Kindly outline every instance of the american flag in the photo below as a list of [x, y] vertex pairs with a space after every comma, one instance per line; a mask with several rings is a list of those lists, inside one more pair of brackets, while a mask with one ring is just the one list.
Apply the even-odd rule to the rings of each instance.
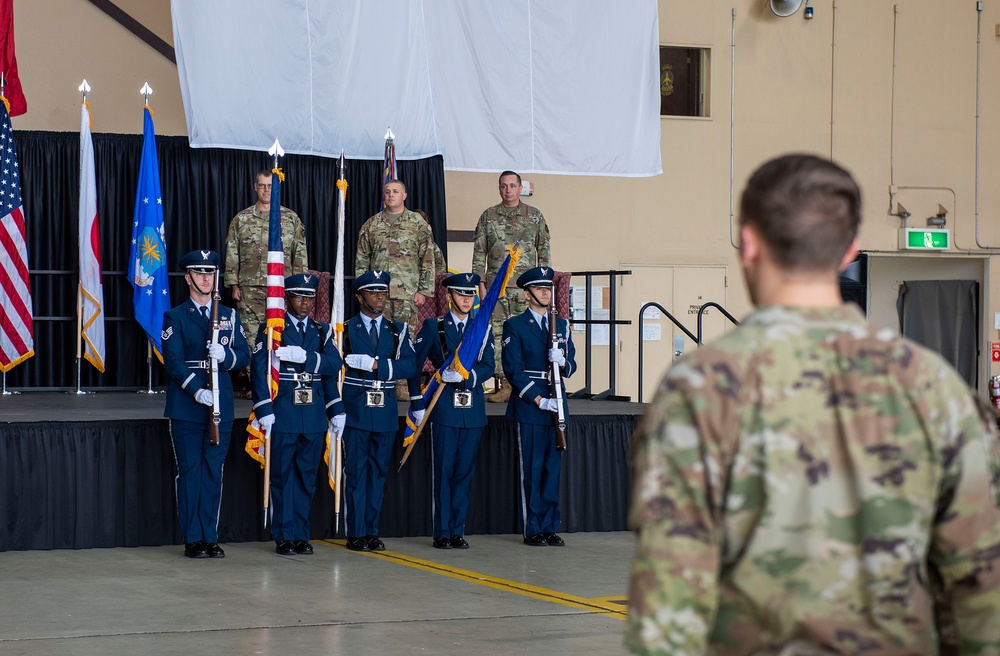
[[21, 188], [13, 132], [5, 100], [0, 106], [0, 154], [3, 160], [0, 164], [0, 240], [0, 372], [6, 372], [33, 355], [33, 328], [32, 305], [26, 246], [26, 229], [22, 206]]
[[[269, 219], [267, 266], [266, 326], [273, 335], [269, 379], [270, 395], [273, 400], [277, 394], [279, 374], [279, 360], [273, 353], [280, 346], [285, 314], [284, 293], [284, 254], [281, 221], [280, 192], [280, 182], [284, 176], [276, 167], [272, 174], [272, 189]], [[264, 467], [265, 434], [257, 420], [255, 413], [250, 413], [248, 429], [249, 438], [244, 450]]]

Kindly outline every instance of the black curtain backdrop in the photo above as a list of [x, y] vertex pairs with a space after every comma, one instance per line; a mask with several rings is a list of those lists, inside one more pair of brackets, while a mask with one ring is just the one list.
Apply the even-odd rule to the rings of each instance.
[[[0, 445], [0, 551], [14, 550], [162, 545], [183, 542], [177, 526], [174, 480], [175, 467], [166, 419], [76, 423], [4, 423]], [[628, 444], [641, 416], [637, 415], [585, 415], [572, 418], [569, 448], [562, 456], [561, 496], [562, 532], [627, 530]], [[516, 425], [501, 416], [490, 416], [480, 442], [465, 534], [515, 534], [521, 532]], [[378, 532], [386, 538], [432, 535], [430, 436], [424, 435], [417, 443], [405, 467], [395, 472], [403, 451], [400, 441], [395, 442]], [[246, 418], [237, 418], [225, 465], [225, 480], [219, 522], [220, 542], [269, 541], [271, 532], [263, 527], [261, 467], [244, 452]], [[321, 463], [311, 513], [311, 538], [344, 537], [346, 517], [341, 517], [339, 537], [336, 533], [334, 495], [327, 483], [328, 469]]]
[[[35, 389], [76, 388], [76, 312], [78, 273], [79, 133], [28, 131], [16, 133], [33, 301], [35, 356], [7, 373], [7, 387]], [[143, 388], [147, 387], [146, 338], [132, 313], [132, 287], [126, 277], [142, 139], [141, 135], [93, 134], [103, 268], [107, 354], [103, 376], [86, 361], [81, 368], [83, 388]], [[189, 148], [187, 137], [156, 137], [164, 209], [168, 264], [173, 273], [182, 254], [207, 247], [223, 255], [226, 234], [233, 215], [257, 201], [252, 187], [256, 171], [271, 167], [271, 159], [265, 152]], [[310, 269], [332, 272], [335, 265], [338, 160], [290, 153], [279, 162], [287, 178], [282, 188], [282, 205], [293, 209], [302, 218], [306, 232]], [[439, 156], [415, 161], [397, 161], [398, 175], [408, 188], [407, 208], [427, 211], [435, 239], [446, 255], [447, 238], [443, 158]], [[358, 231], [366, 219], [377, 212], [381, 203], [382, 161], [350, 160], [345, 164], [348, 185], [345, 230], [345, 273], [352, 278]], [[179, 304], [188, 295], [181, 274], [171, 275], [171, 304]], [[163, 387], [167, 380], [162, 365], [154, 361], [152, 386]], [[348, 294], [348, 317], [356, 311], [352, 296]], [[223, 303], [234, 307], [226, 289]]]

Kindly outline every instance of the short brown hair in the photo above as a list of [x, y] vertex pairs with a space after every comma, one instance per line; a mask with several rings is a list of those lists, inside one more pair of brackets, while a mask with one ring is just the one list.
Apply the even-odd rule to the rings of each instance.
[[511, 176], [512, 175], [516, 177], [519, 185], [523, 185], [522, 184], [521, 176], [515, 172], [510, 170], [506, 170], [501, 173], [498, 180], [498, 183], [501, 182], [503, 177]]
[[750, 225], [756, 227], [779, 267], [790, 270], [824, 271], [838, 267], [845, 253], [857, 235], [861, 218], [861, 191], [850, 173], [832, 161], [811, 155], [791, 154], [768, 161], [757, 169], [751, 176], [741, 198], [739, 220], [741, 225]]

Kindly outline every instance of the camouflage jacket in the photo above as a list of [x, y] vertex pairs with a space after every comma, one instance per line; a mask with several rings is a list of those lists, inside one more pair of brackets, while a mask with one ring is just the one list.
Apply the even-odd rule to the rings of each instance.
[[507, 208], [502, 203], [489, 208], [482, 213], [476, 226], [473, 250], [472, 272], [479, 274], [488, 288], [491, 285], [496, 273], [506, 257], [506, 246], [516, 246], [523, 250], [511, 279], [515, 281], [520, 274], [536, 266], [550, 266], [551, 259], [549, 230], [542, 214], [538, 209], [520, 202], [515, 208]]
[[[639, 533], [630, 584], [630, 607], [625, 646], [634, 654], [777, 654], [794, 642], [804, 647], [785, 654], [938, 654], [939, 642], [955, 639], [962, 654], [1000, 654], [1000, 513], [995, 498], [998, 450], [992, 421], [956, 372], [938, 356], [889, 330], [870, 327], [855, 307], [815, 309], [766, 308], [755, 313], [736, 331], [678, 361], [667, 373], [633, 439], [630, 526]], [[938, 637], [940, 626], [957, 635]]]
[[403, 213], [396, 218], [381, 212], [369, 218], [360, 229], [356, 258], [356, 276], [370, 270], [388, 270], [391, 276], [389, 296], [395, 299], [412, 300], [414, 294], [418, 292], [426, 296], [434, 296], [435, 266], [434, 243], [430, 226], [423, 218], [411, 211], [404, 209]]
[[[255, 204], [238, 213], [230, 223], [226, 241], [224, 285], [266, 285], [266, 274], [269, 216], [262, 214]], [[306, 272], [309, 268], [304, 228], [296, 212], [281, 206], [282, 236], [283, 241], [285, 276]]]

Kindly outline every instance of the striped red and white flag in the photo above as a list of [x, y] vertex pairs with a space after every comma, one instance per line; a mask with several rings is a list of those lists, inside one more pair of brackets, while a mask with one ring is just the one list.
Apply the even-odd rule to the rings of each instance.
[[5, 100], [0, 106], [0, 148], [2, 160], [0, 164], [0, 233], [0, 372], [5, 372], [34, 355], [32, 302], [28, 267], [26, 243], [26, 228], [22, 207], [21, 187], [13, 132]]
[[[280, 360], [273, 353], [281, 344], [285, 313], [284, 288], [284, 252], [281, 222], [280, 185], [283, 175], [279, 169], [274, 168], [272, 178], [272, 190], [269, 220], [267, 265], [266, 327], [273, 337], [268, 378], [271, 400], [277, 395], [278, 388]], [[249, 436], [245, 451], [264, 467], [265, 434], [258, 421], [255, 412], [251, 411], [247, 430]]]

